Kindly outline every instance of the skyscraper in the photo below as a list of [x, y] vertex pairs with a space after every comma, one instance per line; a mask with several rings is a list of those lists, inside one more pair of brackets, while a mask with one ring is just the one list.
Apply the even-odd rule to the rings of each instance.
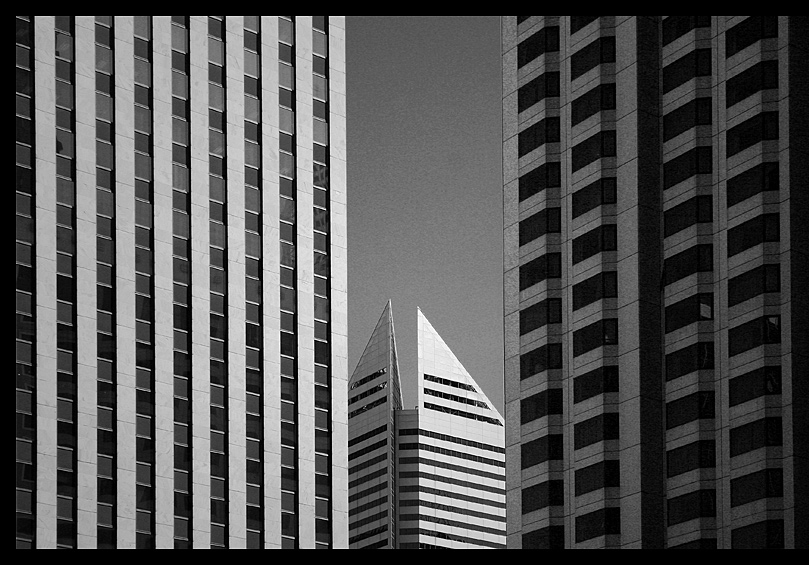
[[309, 16], [16, 16], [16, 536], [18, 548], [280, 548], [347, 547], [346, 292], [345, 17]]
[[807, 231], [800, 225], [807, 216], [807, 18], [784, 16], [504, 16], [503, 37], [506, 394], [509, 548], [651, 547], [658, 548], [790, 548], [807, 546], [807, 441], [809, 396], [805, 379], [808, 348]]
[[404, 411], [391, 307], [388, 303], [349, 382], [349, 466], [350, 548], [355, 549], [404, 549], [505, 548], [505, 477], [504, 422], [495, 408], [422, 313], [418, 311], [418, 407]]

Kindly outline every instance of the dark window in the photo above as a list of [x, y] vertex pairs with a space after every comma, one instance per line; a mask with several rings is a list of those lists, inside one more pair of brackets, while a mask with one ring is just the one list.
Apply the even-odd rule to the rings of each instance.
[[618, 290], [617, 287], [617, 272], [603, 272], [574, 286], [573, 289], [573, 308], [574, 312], [596, 302], [605, 298], [616, 298]]
[[773, 520], [758, 523], [738, 529], [732, 530], [732, 549], [784, 549], [784, 520]]
[[547, 143], [558, 143], [560, 140], [560, 121], [558, 117], [549, 117], [534, 124], [519, 134], [519, 146], [518, 153], [521, 158]]
[[551, 435], [529, 442], [521, 444], [521, 468], [524, 470], [547, 462], [553, 460], [563, 460], [563, 436], [561, 435]]
[[778, 140], [779, 136], [779, 116], [778, 112], [763, 112], [728, 130], [726, 134], [727, 158], [731, 157], [763, 141], [774, 140]]
[[600, 85], [574, 100], [572, 104], [571, 125], [575, 126], [592, 116], [602, 111], [609, 110], [614, 110], [616, 107], [616, 85], [613, 83]]
[[700, 490], [675, 498], [668, 500], [668, 525], [672, 526], [684, 523], [695, 519], [704, 518], [716, 517], [716, 490]]
[[521, 356], [521, 381], [540, 374], [548, 370], [562, 369], [562, 344], [548, 344], [537, 349], [527, 354]]
[[665, 260], [664, 267], [663, 284], [667, 286], [694, 274], [701, 272], [713, 272], [713, 245], [698, 245]]
[[710, 391], [708, 392], [700, 392], [666, 404], [666, 429], [671, 430], [698, 420], [715, 418], [715, 393]]
[[713, 550], [717, 549], [717, 540], [709, 538], [702, 538], [697, 540], [675, 546], [671, 546], [667, 549], [680, 550]]
[[607, 224], [599, 227], [577, 238], [573, 242], [573, 266], [601, 252], [615, 251], [617, 248], [617, 226], [613, 224]]
[[518, 68], [520, 68], [546, 53], [555, 52], [559, 51], [559, 26], [550, 26], [542, 29], [525, 40], [518, 45]]
[[572, 172], [574, 173], [599, 159], [606, 157], [612, 157], [616, 156], [616, 131], [602, 131], [592, 136], [584, 141], [573, 147], [572, 164]]
[[726, 107], [729, 108], [755, 94], [763, 90], [778, 88], [778, 60], [762, 61], [730, 79], [726, 82]]
[[712, 56], [711, 49], [698, 49], [691, 52], [674, 62], [663, 68], [663, 94], [668, 93], [683, 84], [697, 77], [710, 76], [712, 72]]
[[711, 147], [697, 147], [669, 161], [664, 164], [664, 191], [699, 174], [712, 174], [713, 156]]
[[765, 470], [742, 477], [731, 481], [731, 506], [733, 508], [767, 498], [781, 498], [784, 496], [783, 479], [783, 471], [780, 469], [765, 469]]
[[729, 208], [763, 192], [780, 190], [780, 166], [778, 162], [767, 162], [752, 168], [732, 178], [727, 181], [727, 207]]
[[730, 258], [747, 250], [767, 242], [776, 242], [780, 241], [780, 221], [779, 214], [764, 214], [728, 230], [728, 257]]
[[547, 188], [555, 188], [561, 186], [561, 163], [557, 162], [551, 162], [542, 165], [534, 169], [528, 173], [520, 177], [519, 182], [519, 200], [521, 202], [543, 191]]
[[589, 540], [608, 535], [620, 535], [621, 529], [620, 508], [606, 508], [589, 514], [576, 518], [576, 543], [581, 543]]
[[527, 84], [519, 88], [518, 93], [518, 111], [523, 112], [546, 98], [555, 97], [560, 96], [560, 73], [556, 72], [548, 72], [535, 78]]
[[551, 526], [543, 529], [523, 534], [522, 539], [522, 549], [564, 549], [565, 545], [565, 539], [564, 526]]
[[520, 267], [520, 290], [523, 291], [548, 279], [556, 279], [561, 278], [561, 254], [557, 253], [551, 253], [540, 257]]
[[520, 222], [519, 227], [520, 246], [523, 246], [550, 233], [561, 233], [561, 208], [547, 208]]
[[617, 200], [617, 178], [604, 178], [594, 182], [578, 191], [573, 194], [572, 214], [574, 220], [588, 212], [597, 208], [602, 205], [615, 204]]
[[666, 380], [671, 381], [701, 370], [713, 370], [715, 365], [714, 356], [714, 344], [711, 342], [702, 342], [691, 345], [666, 356]]
[[617, 366], [604, 366], [575, 378], [574, 383], [574, 403], [577, 404], [603, 394], [619, 392], [619, 375]]
[[665, 233], [665, 237], [669, 237], [699, 223], [712, 223], [713, 219], [713, 201], [712, 196], [699, 196], [685, 202], [673, 208], [666, 211], [664, 215]]
[[589, 493], [603, 489], [608, 488], [620, 487], [620, 463], [616, 460], [608, 460], [576, 471], [575, 476], [575, 482], [576, 496], [582, 496]]
[[700, 125], [712, 125], [712, 100], [709, 96], [695, 99], [672, 111], [664, 116], [663, 129], [663, 137], [664, 141], [668, 141]]
[[551, 324], [561, 323], [562, 319], [561, 304], [561, 299], [547, 299], [528, 308], [520, 312], [520, 335], [525, 335], [531, 332]]
[[715, 441], [699, 441], [671, 451], [667, 452], [667, 476], [670, 478], [678, 476], [697, 469], [708, 469], [715, 468], [716, 464], [716, 448]]
[[522, 514], [525, 515], [552, 506], [560, 506], [564, 504], [564, 482], [560, 480], [556, 480], [533, 486], [522, 490]]
[[667, 45], [693, 30], [699, 28], [711, 28], [711, 16], [670, 16], [663, 20], [663, 28], [662, 32], [663, 38], [663, 46]]
[[523, 23], [527, 20], [533, 16], [517, 16], [517, 21], [518, 25]]
[[601, 37], [592, 42], [572, 55], [570, 64], [571, 74], [571, 81], [575, 80], [590, 70], [602, 64], [611, 63], [615, 63], [616, 51], [616, 47], [615, 37]]
[[579, 450], [601, 442], [619, 439], [619, 415], [616, 413], [608, 413], [600, 415], [581, 423], [575, 425], [574, 433], [575, 437], [575, 450]]
[[766, 293], [775, 293], [780, 292], [780, 265], [776, 264], [771, 264], [762, 266], [730, 279], [728, 289], [728, 302], [730, 308], [746, 301]]
[[563, 412], [563, 391], [560, 389], [550, 389], [532, 396], [521, 401], [521, 424], [524, 425], [546, 417], [550, 415], [561, 415]]
[[767, 316], [750, 321], [735, 328], [731, 328], [729, 332], [729, 355], [732, 357], [765, 345], [781, 343], [781, 320], [780, 316]]
[[618, 323], [617, 319], [607, 319], [596, 322], [585, 328], [574, 332], [573, 341], [574, 357], [578, 357], [601, 347], [618, 344]]
[[783, 445], [782, 426], [782, 418], [766, 418], [731, 430], [730, 435], [731, 453], [731, 457], [735, 457], [766, 447], [778, 447]]
[[702, 321], [709, 321], [714, 319], [714, 295], [709, 293], [705, 293], [695, 295], [670, 306], [665, 309], [665, 328], [666, 334], [671, 333], [695, 323]]
[[572, 35], [576, 33], [597, 19], [601, 16], [570, 16], [570, 34]]
[[778, 37], [778, 23], [777, 16], [750, 16], [745, 20], [728, 30], [725, 37], [726, 41], [726, 57], [730, 57], [750, 46], [764, 39]]
[[782, 372], [781, 367], [773, 366], [768, 366], [750, 372], [744, 375], [731, 379], [729, 390], [729, 404], [731, 408], [765, 396], [782, 394]]

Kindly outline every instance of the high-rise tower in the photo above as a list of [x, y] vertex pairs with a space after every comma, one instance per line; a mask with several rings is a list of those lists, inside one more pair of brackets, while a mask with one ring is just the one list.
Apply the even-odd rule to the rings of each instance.
[[807, 481], [808, 393], [804, 376], [808, 352], [807, 231], [800, 226], [807, 213], [807, 18], [777, 16], [503, 16], [506, 404], [509, 524], [509, 548], [641, 547], [696, 548], [807, 547]]
[[349, 383], [349, 466], [350, 546], [355, 549], [505, 548], [505, 477], [504, 422], [495, 408], [422, 313], [418, 312], [418, 404], [415, 410], [403, 410], [391, 307], [388, 303]]
[[16, 16], [16, 429], [17, 547], [68, 548], [347, 547], [346, 290], [345, 17], [309, 16]]

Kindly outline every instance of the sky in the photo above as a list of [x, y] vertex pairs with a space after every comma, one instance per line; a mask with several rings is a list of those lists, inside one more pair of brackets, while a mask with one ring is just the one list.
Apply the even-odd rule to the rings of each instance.
[[405, 408], [416, 405], [417, 345], [417, 306], [428, 319], [496, 407], [503, 413], [502, 164], [502, 93], [499, 16], [347, 16], [346, 28], [349, 280], [348, 284], [349, 376], [354, 369], [388, 300], [392, 301]]

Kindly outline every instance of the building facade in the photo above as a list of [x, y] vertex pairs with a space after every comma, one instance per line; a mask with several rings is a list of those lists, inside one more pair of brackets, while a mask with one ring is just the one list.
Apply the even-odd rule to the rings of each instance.
[[418, 404], [416, 409], [404, 411], [392, 314], [389, 302], [349, 382], [349, 512], [350, 548], [355, 549], [505, 549], [505, 429], [501, 416], [422, 313], [418, 311]]
[[807, 232], [800, 225], [807, 216], [807, 18], [778, 16], [504, 16], [503, 23], [504, 210], [508, 546], [514, 548], [790, 548], [807, 546], [807, 438], [809, 397], [805, 378], [809, 339], [807, 332]]
[[346, 289], [345, 21], [340, 16], [16, 16], [16, 532], [17, 548], [347, 548]]

